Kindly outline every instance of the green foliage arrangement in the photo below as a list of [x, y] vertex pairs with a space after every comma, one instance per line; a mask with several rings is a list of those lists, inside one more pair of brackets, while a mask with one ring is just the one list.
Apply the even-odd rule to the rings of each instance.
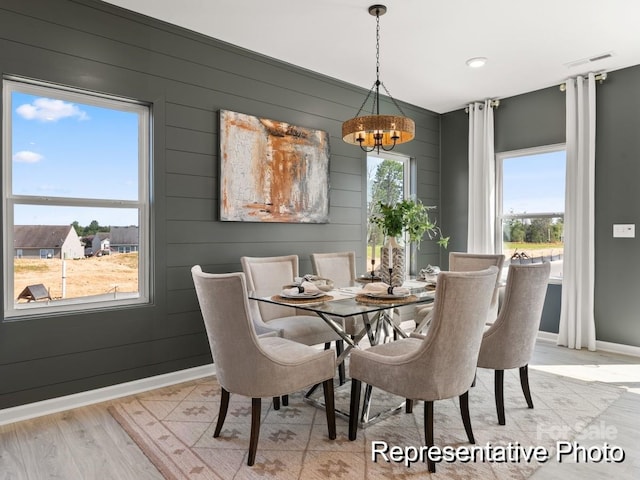
[[381, 201], [378, 204], [377, 213], [373, 214], [370, 219], [371, 222], [379, 227], [385, 236], [399, 237], [406, 232], [409, 243], [417, 243], [418, 247], [420, 242], [426, 233], [430, 240], [437, 239], [437, 243], [441, 246], [447, 248], [450, 237], [444, 237], [439, 227], [429, 216], [429, 211], [436, 207], [426, 206], [419, 200], [409, 199], [405, 199], [394, 204], [388, 204]]

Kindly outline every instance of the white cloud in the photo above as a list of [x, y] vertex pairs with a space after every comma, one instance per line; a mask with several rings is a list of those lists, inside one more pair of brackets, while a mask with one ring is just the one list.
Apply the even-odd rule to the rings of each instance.
[[43, 159], [43, 155], [30, 151], [19, 151], [14, 154], [13, 159], [15, 162], [24, 163], [36, 163]]
[[67, 117], [76, 117], [80, 120], [88, 120], [89, 116], [77, 106], [72, 103], [65, 102], [60, 100], [45, 98], [37, 98], [33, 103], [20, 105], [16, 110], [19, 115], [28, 120], [37, 120], [45, 122], [54, 122]]

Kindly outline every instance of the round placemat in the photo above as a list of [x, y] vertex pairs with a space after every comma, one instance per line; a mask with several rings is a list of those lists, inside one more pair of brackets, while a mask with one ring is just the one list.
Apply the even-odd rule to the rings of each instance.
[[363, 303], [374, 304], [379, 305], [390, 304], [409, 303], [414, 302], [418, 299], [416, 295], [410, 295], [406, 297], [398, 298], [392, 298], [388, 299], [384, 298], [375, 298], [362, 294], [360, 294], [355, 297], [356, 302]]
[[320, 303], [321, 302], [332, 300], [334, 297], [330, 295], [323, 295], [314, 297], [306, 298], [294, 298], [284, 297], [280, 295], [275, 295], [270, 298], [274, 301], [292, 304]]

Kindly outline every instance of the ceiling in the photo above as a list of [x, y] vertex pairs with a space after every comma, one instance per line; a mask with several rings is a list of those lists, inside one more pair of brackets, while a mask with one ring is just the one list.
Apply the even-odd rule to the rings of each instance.
[[[459, 109], [471, 101], [509, 97], [559, 84], [569, 77], [591, 71], [609, 71], [640, 64], [640, 35], [637, 24], [640, 13], [640, 2], [629, 0], [384, 0], [389, 12], [380, 18], [380, 78], [394, 98], [440, 113]], [[106, 0], [112, 4], [156, 18], [294, 65], [369, 89], [375, 80], [375, 51], [376, 19], [368, 13], [368, 7], [376, 2], [368, 0]], [[475, 70], [465, 66], [466, 59], [485, 56], [488, 60], [484, 67]], [[589, 60], [610, 53], [607, 59]]]

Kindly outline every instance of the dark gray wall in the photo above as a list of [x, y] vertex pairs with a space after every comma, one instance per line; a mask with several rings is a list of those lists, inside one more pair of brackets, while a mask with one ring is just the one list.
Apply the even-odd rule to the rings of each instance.
[[[468, 189], [468, 118], [463, 109], [441, 116], [441, 188], [441, 202], [442, 230], [452, 237], [447, 250], [455, 252], [465, 252], [467, 248]], [[441, 268], [448, 269], [448, 255], [442, 255]]]
[[[0, 408], [22, 404], [210, 363], [211, 358], [190, 275], [191, 265], [200, 264], [209, 272], [240, 271], [239, 258], [244, 255], [265, 256], [295, 253], [301, 257], [301, 272], [311, 272], [309, 253], [355, 249], [360, 267], [364, 269], [366, 179], [364, 152], [341, 141], [341, 122], [355, 115], [366, 91], [193, 33], [92, 0], [3, 0], [0, 6], [0, 70], [3, 75], [13, 74], [147, 101], [153, 103], [153, 196], [152, 217], [154, 305], [0, 323]], [[319, 225], [232, 223], [218, 221], [217, 111], [222, 108], [324, 130], [330, 133], [330, 224]], [[439, 205], [439, 116], [423, 109], [403, 104], [404, 111], [417, 122], [416, 140], [397, 149], [417, 160], [417, 194], [428, 205]], [[427, 243], [420, 249], [419, 265], [438, 264], [439, 250]]]
[[[638, 184], [640, 177], [640, 100], [640, 66], [611, 72], [606, 81], [598, 87], [597, 101], [595, 218], [595, 265], [596, 283], [595, 310], [597, 339], [605, 341], [640, 346], [640, 262], [639, 226], [640, 222], [640, 191]], [[613, 223], [636, 223], [636, 239], [612, 238], [612, 227]]]
[[[638, 223], [640, 219], [640, 190], [636, 187], [640, 174], [640, 118], [637, 114], [640, 110], [640, 66], [610, 72], [609, 78], [597, 89], [595, 219], [596, 234], [595, 265], [596, 281], [595, 304], [596, 336], [598, 340], [640, 347], [640, 325], [638, 313], [640, 309], [640, 277], [636, 274], [640, 266], [640, 250], [637, 239], [612, 239], [612, 223]], [[499, 152], [565, 142], [565, 96], [557, 86], [503, 100], [495, 113], [495, 151]], [[442, 115], [442, 158], [441, 177], [443, 226], [454, 236], [454, 249], [464, 251], [466, 247], [467, 221], [467, 187], [468, 175], [467, 152], [468, 139], [466, 114], [462, 110]], [[541, 326], [542, 331], [557, 332], [560, 308], [561, 286], [550, 284]]]

